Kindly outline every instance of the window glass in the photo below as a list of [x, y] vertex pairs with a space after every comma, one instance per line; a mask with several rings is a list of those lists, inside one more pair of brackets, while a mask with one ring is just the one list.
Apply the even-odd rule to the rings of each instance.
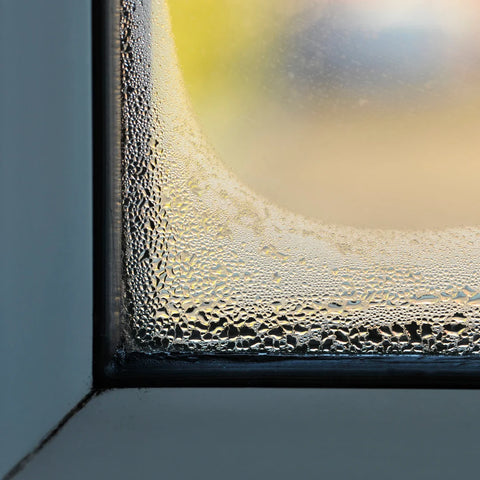
[[122, 158], [123, 258], [125, 350], [148, 352], [205, 352], [299, 354], [344, 353], [421, 353], [466, 354], [479, 352], [480, 324], [480, 237], [478, 203], [480, 100], [480, 8], [472, 1], [381, 0], [357, 1], [161, 0], [141, 1], [123, 0], [121, 27], [123, 153]]

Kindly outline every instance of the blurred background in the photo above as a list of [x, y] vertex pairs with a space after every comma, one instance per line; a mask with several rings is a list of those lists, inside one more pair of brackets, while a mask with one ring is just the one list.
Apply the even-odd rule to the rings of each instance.
[[480, 167], [480, 4], [472, 0], [198, 0], [168, 0], [179, 61], [193, 109], [204, 132], [223, 160], [245, 183], [274, 202], [293, 211], [325, 222], [359, 226], [409, 228], [417, 229], [479, 224], [477, 183]]

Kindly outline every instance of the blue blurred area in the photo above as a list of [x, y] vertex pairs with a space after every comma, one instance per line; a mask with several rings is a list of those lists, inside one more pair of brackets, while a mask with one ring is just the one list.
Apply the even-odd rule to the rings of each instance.
[[[282, 40], [281, 67], [282, 76], [289, 79], [286, 83], [290, 90], [320, 98], [330, 96], [331, 92], [341, 90], [343, 95], [352, 96], [367, 96], [371, 98], [381, 97], [382, 101], [402, 98], [411, 100], [413, 96], [425, 95], [427, 85], [432, 82], [438, 85], [445, 81], [451, 67], [448, 63], [447, 50], [448, 40], [444, 31], [437, 26], [406, 25], [375, 29], [365, 27], [358, 23], [345, 21], [334, 4], [330, 4], [320, 17], [315, 20], [315, 13], [310, 10], [302, 13], [295, 21], [296, 25], [290, 30], [294, 31]], [[336, 102], [341, 102], [341, 98], [336, 97]]]

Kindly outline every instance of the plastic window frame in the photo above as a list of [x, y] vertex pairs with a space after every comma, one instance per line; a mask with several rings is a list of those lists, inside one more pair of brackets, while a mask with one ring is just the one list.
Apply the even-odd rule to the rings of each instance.
[[480, 388], [480, 356], [413, 355], [370, 355], [364, 354], [320, 355], [316, 357], [291, 356], [199, 354], [121, 354], [121, 300], [122, 292], [121, 269], [121, 206], [120, 169], [121, 139], [119, 67], [120, 63], [119, 15], [121, 0], [92, 0], [93, 113], [94, 271], [93, 358], [93, 380], [95, 388], [136, 387], [208, 386], [213, 387], [322, 387], [413, 388]]

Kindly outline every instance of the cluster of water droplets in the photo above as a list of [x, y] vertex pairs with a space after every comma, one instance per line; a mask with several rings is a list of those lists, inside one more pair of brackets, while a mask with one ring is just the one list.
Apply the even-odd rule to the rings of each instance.
[[480, 229], [474, 227], [422, 232], [359, 229], [316, 223], [272, 205], [245, 187], [224, 167], [199, 130], [187, 99], [176, 60], [166, 4], [160, 0], [123, 0], [121, 29], [123, 149], [122, 162], [124, 322], [125, 350], [149, 352], [207, 352], [297, 354], [342, 353], [425, 353], [463, 354], [480, 353]]

